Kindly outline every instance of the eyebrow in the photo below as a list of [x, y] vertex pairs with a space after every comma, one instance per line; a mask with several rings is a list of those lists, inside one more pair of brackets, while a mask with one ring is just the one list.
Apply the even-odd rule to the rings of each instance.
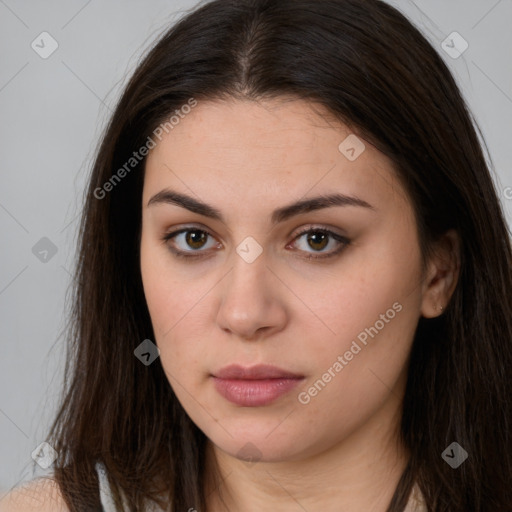
[[[297, 215], [331, 207], [340, 206], [353, 206], [360, 207], [375, 211], [374, 207], [365, 201], [354, 196], [349, 196], [338, 193], [327, 195], [322, 195], [298, 201], [273, 211], [271, 219], [272, 224], [276, 224]], [[168, 189], [164, 189], [155, 195], [148, 201], [147, 206], [162, 204], [168, 204], [180, 206], [194, 213], [214, 219], [225, 223], [222, 215], [220, 211], [214, 207], [184, 194]]]

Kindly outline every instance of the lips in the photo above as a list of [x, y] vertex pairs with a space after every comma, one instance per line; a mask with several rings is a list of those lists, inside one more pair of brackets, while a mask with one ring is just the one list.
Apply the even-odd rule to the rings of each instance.
[[212, 376], [216, 390], [226, 399], [236, 405], [246, 407], [255, 407], [268, 405], [289, 392], [304, 379], [303, 375], [296, 374], [271, 365], [259, 365], [251, 367], [243, 367], [239, 365], [231, 365], [221, 369]]
[[222, 379], [254, 380], [281, 378], [303, 378], [303, 375], [295, 374], [271, 365], [259, 365], [251, 367], [243, 367], [239, 365], [231, 365], [223, 368], [214, 374], [214, 377]]

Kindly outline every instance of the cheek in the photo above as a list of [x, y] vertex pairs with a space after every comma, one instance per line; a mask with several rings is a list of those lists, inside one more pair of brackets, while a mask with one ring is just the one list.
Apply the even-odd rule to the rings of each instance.
[[[331, 326], [335, 333], [325, 336], [311, 335], [306, 337], [316, 340], [314, 344], [304, 348], [303, 352], [311, 370], [310, 378], [302, 389], [306, 391], [311, 385], [315, 385], [319, 393], [328, 387], [331, 391], [325, 395], [340, 392], [349, 401], [351, 397], [362, 400], [372, 394], [379, 379], [391, 389], [405, 365], [417, 325], [418, 317], [418, 306], [415, 300], [399, 298], [395, 295], [386, 298], [385, 294], [376, 298], [348, 305], [346, 309], [338, 311], [337, 321], [332, 315]], [[303, 332], [311, 332], [312, 328], [305, 323], [299, 331]], [[311, 397], [317, 393], [312, 390]]]
[[[357, 258], [347, 258], [339, 275], [333, 277], [333, 285], [321, 296], [317, 294], [317, 302], [312, 304], [312, 309], [318, 312], [324, 324], [329, 327], [329, 331], [322, 329], [326, 335], [316, 335], [314, 347], [307, 347], [310, 361], [314, 362], [314, 374], [303, 389], [307, 392], [309, 386], [318, 381], [318, 385], [311, 393], [324, 396], [319, 400], [311, 398], [327, 407], [329, 400], [341, 401], [346, 406], [354, 405], [354, 400], [375, 400], [379, 395], [378, 388], [385, 394], [392, 389], [405, 366], [419, 318], [421, 304], [420, 269], [420, 256], [411, 240], [407, 254], [396, 249], [393, 239], [389, 238], [388, 243], [384, 240], [371, 246], [379, 248], [379, 254], [375, 256], [375, 251], [357, 251]], [[312, 332], [312, 323], [304, 319], [299, 332]]]
[[172, 327], [172, 318], [169, 318], [169, 313], [175, 311], [175, 294], [170, 293], [173, 287], [166, 274], [162, 259], [156, 247], [147, 240], [143, 233], [141, 244], [141, 273], [145, 297], [151, 318], [155, 335], [158, 338]]
[[388, 296], [384, 293], [378, 298], [351, 306], [349, 313], [341, 314], [335, 328], [338, 336], [331, 336], [330, 340], [317, 336], [314, 349], [308, 346], [311, 374], [295, 398], [299, 408], [307, 419], [311, 431], [328, 431], [324, 442], [335, 441], [340, 433], [346, 435], [358, 428], [380, 409], [387, 400], [400, 400], [400, 386], [404, 384], [408, 356], [418, 320], [415, 303], [409, 299], [394, 301], [395, 295]]
[[150, 315], [157, 344], [162, 352], [162, 340], [168, 337], [179, 317], [181, 306], [186, 300], [183, 291], [174, 280], [169, 271], [169, 263], [166, 259], [165, 251], [143, 233], [141, 243], [141, 273], [145, 297]]
[[[310, 283], [304, 283], [302, 288], [296, 292], [308, 298], [308, 304], [311, 310], [316, 312], [325, 327], [324, 331], [326, 336], [318, 336], [318, 343], [325, 343], [326, 349], [335, 339], [336, 349], [341, 350], [349, 350], [352, 340], [359, 339], [363, 344], [366, 339], [371, 339], [369, 332], [379, 335], [385, 332], [408, 330], [417, 322], [421, 302], [420, 293], [418, 263], [412, 258], [406, 262], [396, 258], [394, 249], [390, 248], [386, 254], [383, 250], [378, 258], [360, 253], [352, 260], [347, 257], [339, 274], [333, 276], [330, 284], [324, 282], [323, 288], [319, 288], [312, 295]], [[305, 317], [303, 328], [311, 330], [316, 322], [308, 322]]]
[[154, 327], [156, 338], [164, 336], [185, 313], [186, 308], [190, 309], [195, 289], [198, 283], [186, 282], [173, 262], [170, 253], [160, 241], [156, 241], [156, 235], [143, 230], [141, 241], [140, 259], [141, 273], [145, 297]]
[[197, 365], [200, 355], [205, 353], [202, 349], [202, 342], [206, 328], [204, 324], [209, 317], [206, 309], [207, 301], [201, 299], [211, 287], [206, 279], [200, 279], [191, 275], [187, 276], [180, 272], [178, 267], [174, 266], [171, 258], [164, 249], [143, 236], [141, 242], [141, 272], [145, 297], [150, 315], [155, 337], [155, 342], [159, 349], [161, 362], [169, 376], [175, 376], [181, 383], [184, 379], [183, 375], [190, 375], [189, 370]]

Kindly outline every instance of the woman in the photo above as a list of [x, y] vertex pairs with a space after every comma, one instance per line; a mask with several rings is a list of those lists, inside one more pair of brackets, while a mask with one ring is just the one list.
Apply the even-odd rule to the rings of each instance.
[[47, 441], [56, 449], [54, 503], [68, 510], [123, 510], [254, 511], [265, 510], [480, 511], [512, 510], [509, 481], [512, 467], [511, 400], [512, 330], [512, 252], [506, 223], [471, 117], [450, 72], [428, 42], [397, 10], [378, 0], [215, 0], [195, 10], [167, 32], [135, 71], [104, 135], [91, 176], [81, 228], [67, 392]]

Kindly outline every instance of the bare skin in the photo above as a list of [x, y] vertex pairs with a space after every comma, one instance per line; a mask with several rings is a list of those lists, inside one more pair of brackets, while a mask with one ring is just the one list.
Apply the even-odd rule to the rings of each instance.
[[45, 477], [41, 477], [31, 481], [20, 484], [5, 495], [0, 496], [0, 512], [70, 512], [65, 502], [58, 485], [53, 479]]
[[[396, 442], [409, 355], [418, 318], [439, 316], [451, 297], [458, 277], [458, 239], [452, 231], [446, 235], [424, 273], [412, 204], [395, 173], [392, 162], [365, 140], [365, 150], [352, 162], [338, 148], [351, 132], [345, 125], [328, 121], [303, 100], [254, 102], [201, 102], [151, 150], [146, 165], [142, 208], [141, 267], [144, 289], [164, 370], [173, 389], [187, 413], [209, 439], [208, 467], [216, 460], [222, 477], [218, 488], [211, 481], [207, 489], [210, 511], [319, 511], [328, 512], [385, 511], [407, 461], [407, 452]], [[238, 406], [219, 394], [212, 382], [212, 373], [233, 362], [249, 368], [257, 364], [271, 364], [305, 377], [296, 388], [264, 406]], [[301, 213], [272, 224], [272, 211], [298, 201], [334, 193], [355, 197], [371, 206], [339, 205]], [[221, 221], [170, 202], [150, 200], [163, 190], [172, 190], [212, 206], [222, 214]], [[317, 233], [319, 228], [348, 239], [348, 243]], [[185, 227], [190, 231], [165, 241], [161, 238]], [[356, 355], [344, 357], [355, 340], [360, 347]], [[258, 247], [262, 252], [250, 263], [242, 255], [255, 255]], [[177, 257], [172, 249], [201, 257]], [[298, 234], [309, 227], [317, 235]], [[359, 341], [373, 327], [365, 345]], [[319, 260], [311, 256], [333, 255]], [[325, 384], [314, 388], [319, 379]]]

